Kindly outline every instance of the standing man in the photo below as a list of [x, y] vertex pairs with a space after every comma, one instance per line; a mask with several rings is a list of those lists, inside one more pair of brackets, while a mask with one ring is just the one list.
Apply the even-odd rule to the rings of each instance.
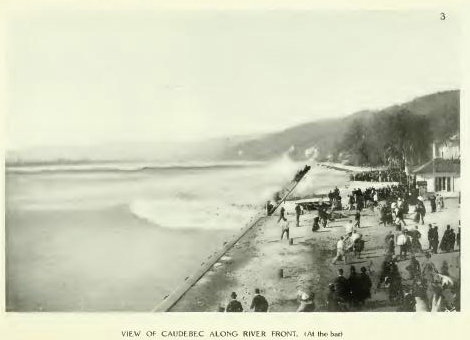
[[428, 250], [431, 250], [432, 248], [434, 235], [434, 231], [433, 228], [431, 224], [428, 224], [429, 227], [427, 235], [428, 241]]
[[406, 226], [406, 222], [404, 220], [404, 211], [403, 207], [401, 207], [397, 209], [396, 214], [396, 219], [399, 224], [403, 223], [404, 226]]
[[243, 308], [241, 304], [236, 298], [237, 298], [237, 294], [234, 292], [232, 292], [231, 295], [231, 299], [232, 299], [228, 304], [226, 308], [226, 312], [243, 312]]
[[354, 203], [354, 199], [353, 195], [348, 195], [348, 209], [350, 212], [353, 208]]
[[355, 222], [354, 227], [360, 228], [360, 226], [361, 214], [359, 210], [357, 212], [356, 210], [355, 217]]
[[429, 198], [431, 207], [431, 211], [432, 213], [436, 212], [436, 197], [435, 195], [431, 195]]
[[397, 237], [397, 241], [396, 243], [400, 248], [400, 258], [402, 259], [406, 259], [408, 247], [408, 239], [407, 234], [405, 229], [404, 231], [400, 233]]
[[296, 226], [299, 227], [300, 225], [300, 216], [302, 212], [302, 208], [301, 208], [300, 204], [298, 204], [295, 206], [296, 220]]
[[274, 207], [269, 200], [268, 200], [266, 204], [266, 212], [267, 216], [271, 216], [272, 212], [272, 210]]
[[284, 221], [288, 221], [287, 220], [285, 216], [285, 209], [283, 205], [280, 210], [280, 215], [278, 221], [278, 222], [282, 220]]
[[338, 197], [340, 196], [340, 191], [337, 186], [335, 186], [334, 193], [335, 196]]
[[438, 253], [439, 237], [438, 227], [436, 226], [434, 226], [433, 231], [432, 249], [432, 251], [435, 255], [436, 254]]
[[350, 271], [350, 275], [348, 279], [348, 283], [350, 292], [350, 306], [353, 307], [357, 307], [360, 299], [361, 289], [361, 284], [360, 279], [358, 275], [354, 266], [351, 266]]
[[[420, 221], [421, 219], [421, 224], [424, 224], [424, 217], [426, 213], [426, 209], [423, 201], [421, 200], [419, 200], [418, 202], [419, 216]], [[418, 221], [419, 223], [419, 220]]]
[[284, 234], [286, 234], [288, 241], [289, 239], [289, 223], [286, 218], [285, 221], [284, 219], [281, 223], [282, 232], [281, 230], [281, 241], [283, 238]]
[[354, 256], [358, 258], [360, 258], [361, 254], [364, 249], [364, 246], [365, 242], [362, 238], [362, 235], [358, 233], [353, 233], [351, 237], [351, 238], [353, 245]]
[[338, 276], [334, 281], [335, 292], [336, 292], [338, 300], [341, 304], [347, 304], [350, 300], [350, 288], [348, 282], [348, 280], [343, 276], [344, 272], [342, 268], [338, 269]]
[[324, 207], [319, 206], [321, 207], [318, 207], [318, 215], [322, 224], [323, 227], [326, 228], [328, 221], [328, 215]]
[[361, 267], [361, 273], [359, 277], [359, 284], [360, 290], [359, 297], [359, 301], [358, 301], [361, 306], [364, 305], [366, 299], [370, 298], [371, 296], [372, 281], [367, 273], [367, 269], [365, 267]]
[[261, 295], [260, 296], [260, 291], [257, 287], [255, 290], [255, 295], [252, 301], [250, 309], [253, 309], [255, 313], [256, 312], [267, 312], [268, 310], [268, 303], [265, 297]]
[[343, 259], [346, 264], [346, 261], [344, 247], [344, 240], [343, 236], [341, 236], [337, 243], [337, 254], [335, 258], [333, 259], [332, 263], [335, 264], [339, 259]]
[[421, 234], [418, 229], [418, 226], [415, 226], [415, 229], [411, 231], [411, 230], [407, 233], [410, 234], [411, 234], [411, 251], [414, 253], [418, 253], [422, 252], [422, 246], [419, 240], [421, 238]]
[[374, 205], [376, 206], [378, 203], [378, 192], [376, 191], [374, 191], [373, 197]]

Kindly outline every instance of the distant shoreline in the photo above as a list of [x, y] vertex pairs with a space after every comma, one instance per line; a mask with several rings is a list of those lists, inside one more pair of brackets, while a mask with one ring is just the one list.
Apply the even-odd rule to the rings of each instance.
[[149, 171], [182, 170], [196, 170], [215, 169], [242, 168], [260, 166], [265, 163], [252, 161], [248, 162], [233, 161], [235, 162], [189, 162], [185, 163], [157, 162], [128, 162], [122, 161], [114, 162], [110, 161], [102, 162], [90, 162], [81, 163], [79, 162], [61, 163], [38, 163], [16, 164], [6, 164], [5, 173], [20, 174], [62, 173], [103, 172], [130, 172]]
[[317, 165], [331, 169], [348, 172], [348, 173], [355, 172], [361, 172], [379, 170], [384, 170], [387, 168], [385, 167], [374, 167], [356, 166], [346, 165], [341, 163], [327, 162], [318, 162]]

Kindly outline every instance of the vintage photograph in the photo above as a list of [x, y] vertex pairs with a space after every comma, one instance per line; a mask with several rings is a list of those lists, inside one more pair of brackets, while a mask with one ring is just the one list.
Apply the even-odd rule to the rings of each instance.
[[164, 9], [142, 10], [51, 8], [12, 11], [5, 19], [6, 74], [5, 157], [5, 308], [12, 312], [460, 312], [461, 274], [460, 250], [461, 158], [460, 144], [461, 34], [460, 17], [452, 11], [278, 10]]

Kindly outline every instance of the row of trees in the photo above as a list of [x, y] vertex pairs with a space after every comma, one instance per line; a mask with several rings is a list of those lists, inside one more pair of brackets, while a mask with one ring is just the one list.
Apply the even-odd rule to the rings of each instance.
[[430, 128], [430, 122], [428, 116], [416, 114], [406, 109], [399, 110], [391, 110], [380, 115], [376, 115], [365, 118], [358, 118], [351, 123], [337, 145], [335, 151], [338, 158], [347, 158], [353, 163], [359, 165], [381, 166], [386, 165], [393, 168], [404, 169], [409, 166], [419, 164], [427, 160], [431, 157], [431, 150], [430, 146], [433, 140], [433, 134]]

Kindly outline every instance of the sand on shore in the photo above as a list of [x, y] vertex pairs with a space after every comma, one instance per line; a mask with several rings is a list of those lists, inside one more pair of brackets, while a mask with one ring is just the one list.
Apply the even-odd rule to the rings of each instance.
[[[390, 306], [388, 302], [388, 290], [376, 288], [384, 255], [384, 237], [390, 231], [394, 231], [395, 227], [378, 225], [378, 212], [367, 209], [362, 212], [361, 227], [359, 231], [365, 239], [365, 250], [361, 259], [354, 259], [347, 264], [341, 261], [336, 266], [330, 263], [335, 254], [336, 240], [345, 233], [344, 227], [352, 217], [353, 212], [345, 212], [351, 216], [330, 222], [327, 228], [322, 228], [315, 233], [310, 230], [316, 212], [307, 213], [301, 216], [300, 228], [295, 226], [295, 217], [292, 211], [288, 211], [288, 218], [290, 222], [290, 236], [293, 240], [293, 245], [289, 245], [289, 240], [280, 240], [281, 228], [277, 221], [279, 216], [270, 216], [254, 227], [180, 299], [170, 311], [212, 312], [221, 310], [228, 302], [232, 291], [237, 293], [245, 311], [249, 310], [255, 287], [259, 288], [270, 303], [269, 312], [295, 312], [298, 306], [297, 295], [299, 290], [309, 290], [315, 293], [316, 311], [325, 311], [328, 285], [336, 277], [338, 268], [343, 268], [347, 278], [351, 264], [358, 269], [363, 266], [369, 270], [373, 283], [372, 296], [362, 311], [394, 311], [397, 307]], [[456, 231], [460, 217], [458, 200], [450, 197], [446, 201], [445, 210], [425, 215], [425, 225], [418, 225], [411, 218], [411, 213], [405, 220], [409, 229], [417, 226], [422, 235], [421, 242], [424, 249], [428, 248], [427, 233], [428, 223], [436, 224], [439, 228], [439, 237], [442, 237], [445, 227], [448, 223]], [[447, 261], [451, 278], [460, 279], [460, 250], [450, 253], [433, 255], [432, 259], [438, 269]], [[408, 276], [405, 267], [409, 264], [409, 260], [404, 260], [397, 263], [406, 285]], [[421, 263], [425, 260], [421, 253], [417, 258]], [[342, 189], [341, 196], [346, 197], [348, 193]], [[279, 277], [280, 268], [284, 273], [284, 278]], [[427, 211], [432, 211], [427, 201]]]

